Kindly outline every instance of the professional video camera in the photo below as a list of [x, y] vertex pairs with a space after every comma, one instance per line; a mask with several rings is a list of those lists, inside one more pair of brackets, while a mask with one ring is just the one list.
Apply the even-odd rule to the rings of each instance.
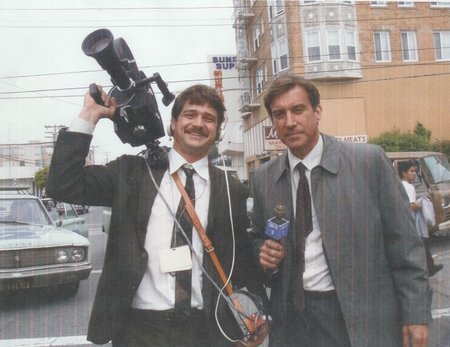
[[[156, 99], [150, 84], [154, 81], [163, 95], [162, 102], [166, 107], [176, 98], [169, 90], [159, 74], [155, 72], [152, 77], [147, 77], [143, 72], [139, 70], [130, 49], [123, 38], [114, 39], [113, 34], [107, 29], [99, 29], [88, 35], [82, 43], [82, 50], [88, 56], [93, 57], [110, 76], [114, 87], [109, 91], [109, 95], [115, 98], [117, 105], [117, 110], [113, 117], [114, 131], [123, 143], [129, 143], [132, 147], [146, 145], [149, 150], [158, 148], [159, 143], [158, 139], [165, 135], [163, 123], [158, 108]], [[98, 104], [103, 104], [100, 91], [95, 84], [90, 84], [90, 94]]]

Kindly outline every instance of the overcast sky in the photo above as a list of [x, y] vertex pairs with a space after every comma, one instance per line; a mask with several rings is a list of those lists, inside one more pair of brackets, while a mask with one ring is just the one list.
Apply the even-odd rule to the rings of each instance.
[[[81, 43], [88, 34], [99, 28], [108, 28], [116, 38], [121, 37], [125, 39], [133, 54], [140, 69], [148, 76], [158, 71], [169, 85], [169, 89], [175, 93], [194, 83], [208, 83], [207, 55], [235, 53], [234, 31], [232, 27], [232, 0], [70, 0], [0, 0], [0, 113], [1, 117], [0, 134], [0, 143], [26, 143], [32, 140], [48, 141], [45, 125], [70, 125], [73, 118], [77, 117], [82, 105], [84, 93], [92, 81], [104, 86], [110, 86], [109, 75], [103, 71], [93, 58], [85, 56], [81, 49]], [[121, 142], [114, 133], [112, 123], [108, 120], [101, 120], [95, 130], [93, 143], [97, 162], [112, 159], [123, 153], [136, 153], [144, 148], [133, 148]], [[157, 94], [160, 110], [166, 125], [170, 117], [171, 105], [165, 108], [160, 101], [161, 95]], [[152, 88], [158, 92], [156, 85]]]

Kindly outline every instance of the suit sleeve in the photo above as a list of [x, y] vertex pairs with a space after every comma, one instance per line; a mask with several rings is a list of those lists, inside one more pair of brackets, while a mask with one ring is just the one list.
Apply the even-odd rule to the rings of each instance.
[[78, 204], [105, 206], [111, 206], [114, 188], [115, 175], [114, 167], [117, 165], [113, 162], [107, 166], [94, 165], [90, 166], [85, 166], [85, 159], [88, 154], [92, 136], [85, 134], [63, 130], [59, 134], [53, 155], [46, 184], [46, 190], [48, 195], [56, 200], [61, 201]]
[[378, 189], [378, 203], [380, 207], [384, 233], [385, 248], [395, 284], [404, 325], [421, 324], [427, 324], [431, 319], [431, 295], [426, 268], [425, 254], [422, 240], [418, 237], [403, 185], [397, 176], [390, 161], [379, 148], [376, 163], [380, 166], [377, 185]]

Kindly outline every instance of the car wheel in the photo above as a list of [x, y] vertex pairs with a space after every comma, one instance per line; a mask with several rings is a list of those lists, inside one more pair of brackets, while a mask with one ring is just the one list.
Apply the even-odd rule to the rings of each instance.
[[77, 294], [79, 287], [79, 281], [75, 281], [77, 282], [72, 282], [58, 285], [57, 288], [58, 292], [64, 297], [73, 297]]

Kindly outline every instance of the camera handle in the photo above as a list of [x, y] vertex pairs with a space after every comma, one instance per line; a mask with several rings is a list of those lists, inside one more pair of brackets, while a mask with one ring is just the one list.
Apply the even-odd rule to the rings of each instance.
[[89, 86], [89, 92], [91, 96], [95, 101], [98, 105], [105, 106], [103, 101], [101, 95], [100, 89], [98, 87], [95, 83], [91, 83]]
[[149, 83], [155, 82], [163, 95], [162, 101], [165, 106], [167, 106], [174, 100], [175, 96], [175, 95], [168, 90], [167, 85], [163, 80], [161, 77], [159, 73], [154, 73], [152, 77], [148, 77], [139, 81], [135, 81], [135, 86], [138, 87], [145, 85]]

